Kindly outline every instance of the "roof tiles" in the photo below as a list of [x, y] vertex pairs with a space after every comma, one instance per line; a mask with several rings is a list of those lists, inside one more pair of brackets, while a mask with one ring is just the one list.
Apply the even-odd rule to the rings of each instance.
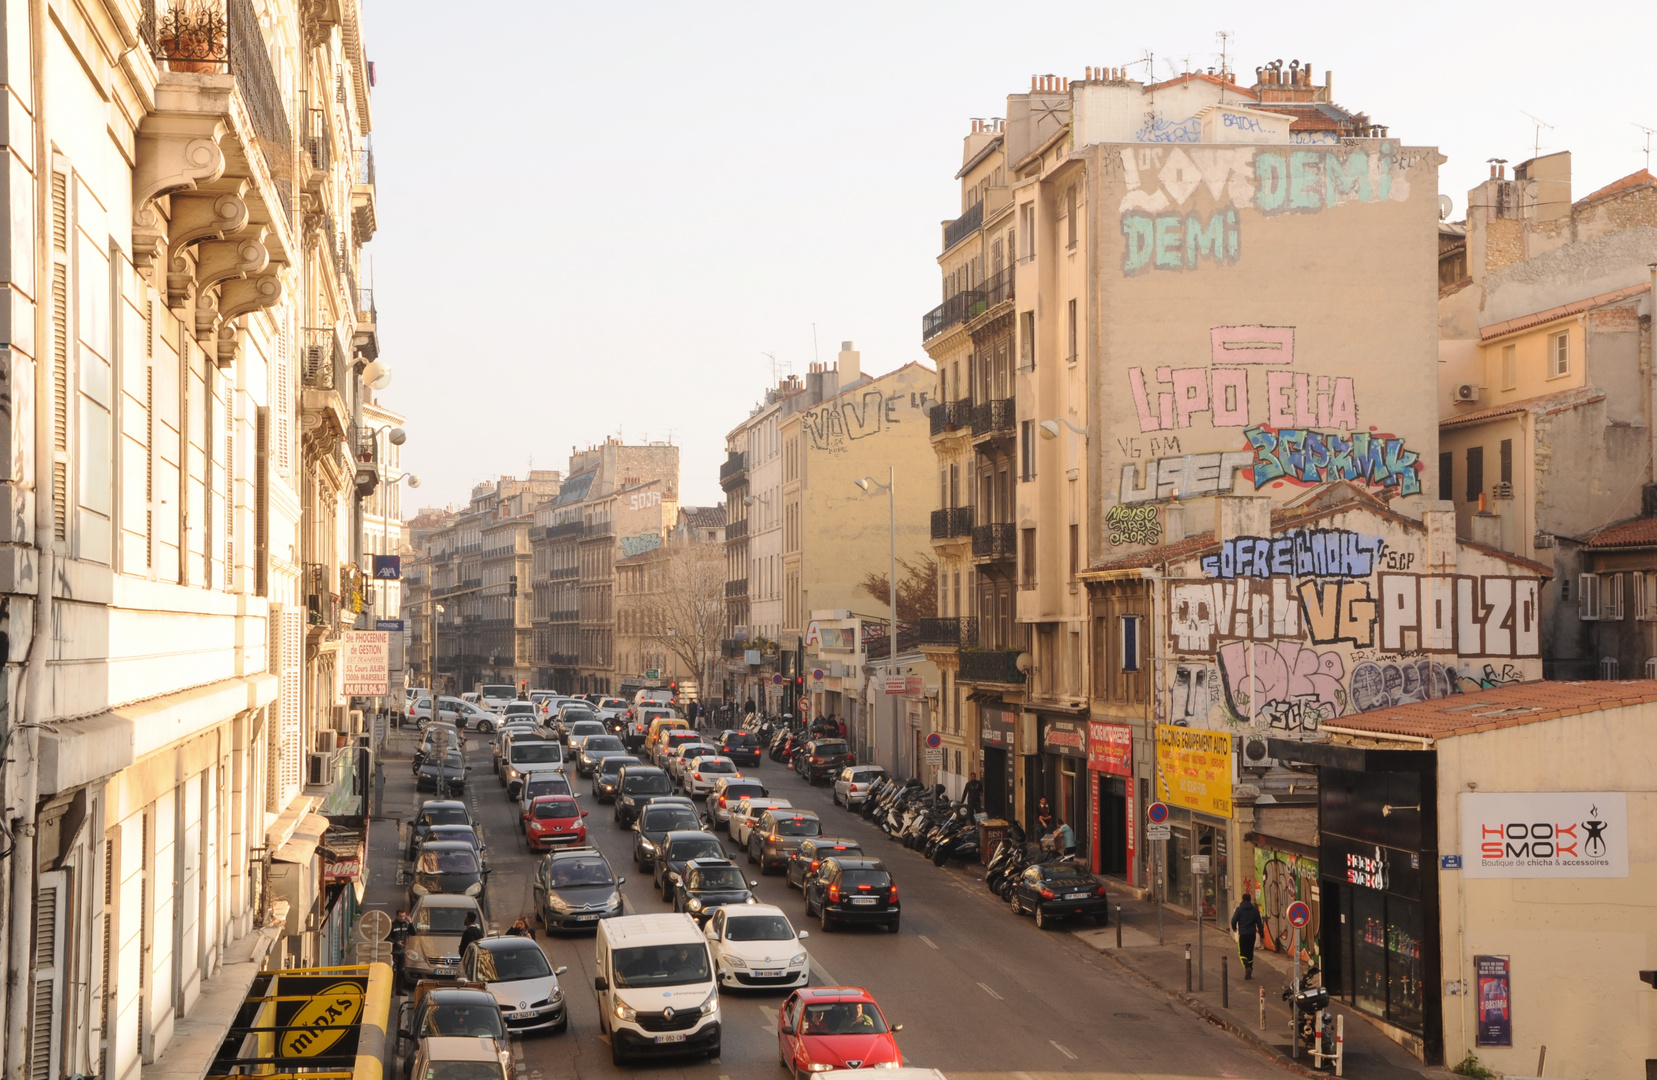
[[1516, 683], [1473, 693], [1452, 695], [1423, 702], [1341, 717], [1323, 726], [1331, 734], [1394, 736], [1431, 741], [1608, 709], [1657, 702], [1657, 680], [1628, 680], [1618, 681]]

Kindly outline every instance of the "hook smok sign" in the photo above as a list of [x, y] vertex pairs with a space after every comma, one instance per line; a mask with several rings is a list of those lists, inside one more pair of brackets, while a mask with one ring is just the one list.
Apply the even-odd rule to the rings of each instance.
[[1626, 801], [1624, 793], [1593, 792], [1462, 793], [1459, 800], [1462, 840], [1463, 874], [1468, 877], [1507, 878], [1554, 878], [1625, 877], [1629, 876]]

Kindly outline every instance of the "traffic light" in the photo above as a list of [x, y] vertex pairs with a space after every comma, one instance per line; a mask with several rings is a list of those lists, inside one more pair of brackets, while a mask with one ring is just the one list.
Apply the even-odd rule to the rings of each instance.
[[509, 576], [509, 597], [515, 598], [518, 594], [518, 578], [516, 574]]

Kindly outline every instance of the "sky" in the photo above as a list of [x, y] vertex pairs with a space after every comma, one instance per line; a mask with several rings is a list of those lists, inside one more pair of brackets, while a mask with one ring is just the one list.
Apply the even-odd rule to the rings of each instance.
[[1248, 18], [1237, 4], [951, 3], [567, 3], [562, 0], [500, 0], [484, 6], [413, 0], [365, 0], [366, 47], [378, 78], [373, 101], [378, 233], [369, 247], [382, 353], [394, 376], [379, 401], [407, 416], [403, 464], [422, 480], [405, 507], [463, 504], [475, 483], [536, 468], [565, 469], [570, 451], [613, 436], [681, 445], [681, 502], [714, 504], [725, 433], [745, 417], [777, 374], [800, 373], [855, 340], [867, 374], [926, 360], [919, 319], [939, 301], [939, 223], [958, 214], [962, 139], [974, 117], [1005, 116], [1005, 95], [1027, 90], [1034, 73], [1082, 78], [1084, 66], [1127, 66], [1152, 55], [1157, 76], [1219, 64], [1220, 31], [1240, 83], [1273, 59], [1310, 61], [1318, 83], [1333, 70], [1336, 103], [1370, 116], [1407, 145], [1437, 146], [1446, 157], [1439, 184], [1462, 218], [1468, 189], [1488, 176], [1487, 158], [1528, 159], [1540, 134], [1542, 152], [1572, 151], [1574, 198], [1645, 166], [1643, 126], [1657, 128], [1649, 49], [1657, 34], [1657, 2], [1625, 0], [1569, 10], [1527, 2], [1504, 5], [1397, 3], [1373, 10], [1269, 8]]

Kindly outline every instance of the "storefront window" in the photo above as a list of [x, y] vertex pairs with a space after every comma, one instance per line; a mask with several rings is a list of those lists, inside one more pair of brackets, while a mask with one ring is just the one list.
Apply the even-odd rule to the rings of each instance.
[[1418, 1031], [1423, 1023], [1423, 998], [1422, 913], [1420, 904], [1390, 896], [1386, 898], [1388, 918], [1387, 952], [1388, 956], [1388, 985], [1392, 1022]]
[[1385, 1020], [1386, 1014], [1387, 963], [1386, 946], [1387, 933], [1386, 912], [1386, 897], [1381, 893], [1366, 888], [1354, 888], [1352, 892], [1353, 926], [1353, 980], [1354, 1002], [1359, 1009]]

